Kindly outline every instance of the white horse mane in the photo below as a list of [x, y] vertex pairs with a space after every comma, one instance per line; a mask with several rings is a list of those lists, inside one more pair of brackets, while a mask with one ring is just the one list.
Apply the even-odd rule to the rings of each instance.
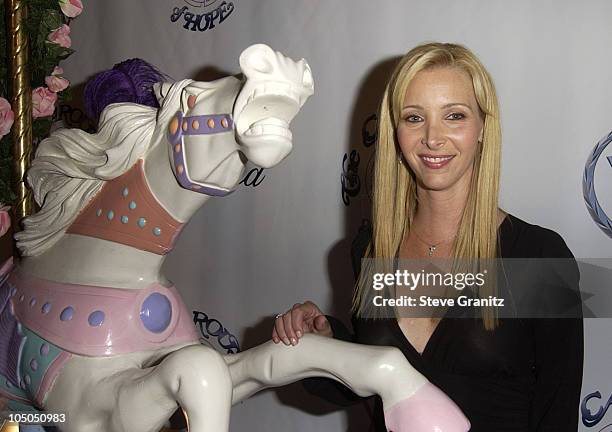
[[17, 245], [23, 256], [34, 256], [44, 253], [64, 235], [65, 231], [76, 218], [79, 212], [101, 188], [105, 182], [124, 173], [151, 148], [165, 136], [164, 131], [180, 102], [181, 90], [194, 81], [182, 80], [171, 85], [162, 100], [160, 109], [129, 103], [112, 104], [105, 108], [100, 118], [100, 127], [98, 133], [90, 134], [78, 129], [59, 129], [40, 143], [35, 158], [27, 175], [28, 182], [33, 191], [35, 200], [41, 208], [37, 213], [24, 219], [24, 230], [16, 234]]

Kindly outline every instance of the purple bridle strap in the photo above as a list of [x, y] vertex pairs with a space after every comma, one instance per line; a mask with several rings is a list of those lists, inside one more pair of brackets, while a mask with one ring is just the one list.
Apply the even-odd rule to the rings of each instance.
[[230, 114], [222, 114], [189, 116], [185, 117], [181, 111], [178, 111], [170, 123], [168, 129], [168, 139], [172, 148], [173, 160], [174, 165], [173, 169], [176, 179], [183, 188], [196, 192], [214, 196], [225, 196], [234, 191], [226, 190], [195, 183], [190, 178], [188, 174], [185, 156], [183, 137], [186, 135], [206, 135], [230, 132], [233, 132], [233, 122]]

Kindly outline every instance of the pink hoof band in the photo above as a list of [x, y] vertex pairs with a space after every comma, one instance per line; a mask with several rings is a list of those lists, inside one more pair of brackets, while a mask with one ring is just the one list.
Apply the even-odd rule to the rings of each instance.
[[426, 383], [410, 397], [397, 403], [385, 411], [386, 429], [391, 432], [468, 432], [471, 426], [469, 421], [455, 403], [437, 387], [430, 383]]

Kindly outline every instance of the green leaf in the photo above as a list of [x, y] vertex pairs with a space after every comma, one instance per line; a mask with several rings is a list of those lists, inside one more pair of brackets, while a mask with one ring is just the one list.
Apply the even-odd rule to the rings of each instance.
[[46, 9], [44, 14], [42, 14], [41, 27], [49, 33], [54, 30], [60, 27], [64, 24], [64, 20], [63, 16], [55, 10], [50, 9]]
[[60, 101], [61, 103], [65, 103], [70, 102], [73, 98], [72, 89], [69, 87], [68, 87], [60, 93]]
[[[24, 26], [30, 40], [30, 57], [28, 61], [28, 65], [31, 76], [31, 84], [32, 88], [45, 85], [44, 79], [62, 59], [66, 58], [72, 54], [74, 50], [47, 42], [47, 37], [51, 32], [69, 21], [62, 13], [57, 0], [22, 0], [28, 9], [28, 16]], [[12, 137], [8, 135], [0, 138], [0, 201], [13, 202], [16, 198], [11, 189], [12, 153]], [[8, 98], [9, 84], [7, 56], [7, 38], [5, 25], [1, 25], [0, 32], [0, 96]], [[48, 136], [52, 121], [51, 117], [40, 119], [35, 119], [32, 124], [32, 135], [35, 143]], [[60, 93], [58, 104], [69, 101], [72, 93], [67, 89]], [[5, 8], [0, 6], [0, 22], [4, 24]]]

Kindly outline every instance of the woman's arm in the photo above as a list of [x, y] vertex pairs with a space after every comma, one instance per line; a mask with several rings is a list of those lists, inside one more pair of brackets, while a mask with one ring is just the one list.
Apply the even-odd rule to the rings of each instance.
[[581, 319], [566, 318], [556, 319], [536, 319], [534, 326], [536, 353], [535, 371], [536, 379], [535, 391], [532, 401], [530, 412], [530, 431], [544, 432], [573, 431], [578, 430], [579, 405], [583, 370], [583, 324]]
[[[575, 301], [570, 303], [570, 308], [562, 311], [567, 318], [539, 318], [533, 320], [533, 325], [535, 348], [535, 371], [536, 383], [530, 411], [530, 431], [544, 432], [551, 431], [574, 431], [578, 429], [580, 395], [582, 382], [584, 347], [584, 335], [579, 288], [579, 270], [572, 254], [562, 238], [558, 234], [547, 230], [543, 242], [542, 256], [546, 258], [561, 258], [557, 261], [552, 261], [553, 271], [547, 277], [546, 285], [556, 285], [559, 294], [568, 297], [575, 296]], [[566, 302], [552, 302], [558, 305]], [[548, 293], [554, 292], [548, 289]]]

